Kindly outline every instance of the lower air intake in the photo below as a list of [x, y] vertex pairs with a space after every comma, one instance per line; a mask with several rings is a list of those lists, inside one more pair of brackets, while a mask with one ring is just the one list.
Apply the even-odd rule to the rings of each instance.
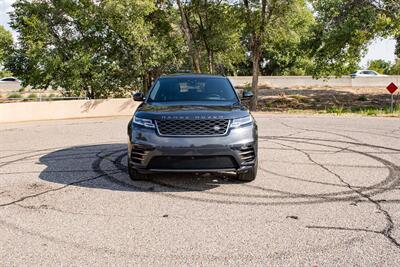
[[187, 156], [157, 156], [152, 159], [148, 165], [148, 169], [169, 169], [174, 170], [185, 169], [189, 170], [194, 169], [194, 170], [209, 169], [236, 169], [237, 165], [232, 157], [228, 156], [197, 156], [193, 157]]

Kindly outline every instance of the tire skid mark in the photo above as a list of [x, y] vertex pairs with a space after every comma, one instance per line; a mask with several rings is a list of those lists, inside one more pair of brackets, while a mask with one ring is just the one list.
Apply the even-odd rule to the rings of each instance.
[[[4, 207], [12, 205], [23, 201], [27, 199], [35, 198], [42, 195], [52, 192], [59, 191], [68, 187], [72, 185], [76, 185], [81, 183], [90, 181], [101, 178], [101, 177], [105, 175], [97, 175], [97, 176], [73, 182], [66, 184], [63, 186], [47, 190], [37, 193], [29, 195], [24, 196], [20, 198], [7, 203], [0, 204], [0, 207]], [[120, 172], [119, 169], [118, 172]]]
[[[303, 182], [319, 184], [338, 187], [344, 188], [342, 187], [348, 187], [345, 185], [336, 183], [322, 182], [311, 180], [306, 179], [298, 177], [290, 176], [288, 176], [274, 172], [268, 170], [264, 168], [259, 167], [260, 170], [266, 173], [267, 173], [284, 178], [301, 181]], [[378, 184], [374, 184], [376, 185], [368, 186], [353, 186], [353, 188], [368, 190], [373, 189], [382, 189], [386, 190], [388, 188], [377, 187], [380, 185]], [[393, 190], [400, 189], [400, 188], [394, 187]], [[386, 167], [382, 167], [380, 168], [387, 169], [387, 167]]]
[[[399, 184], [399, 179], [396, 175], [397, 170], [397, 166], [388, 161], [375, 156], [370, 155], [365, 153], [349, 149], [353, 153], [357, 153], [373, 159], [383, 164], [389, 171], [389, 175], [385, 179], [378, 183], [370, 186], [362, 187], [358, 187], [363, 189], [359, 191], [371, 191], [375, 190], [376, 191], [369, 194], [374, 195], [385, 192], [389, 189], [391, 190]], [[319, 196], [324, 197], [344, 195], [351, 194], [355, 194], [351, 189], [346, 191], [342, 191], [330, 193], [312, 194], [314, 196]], [[314, 182], [308, 180], [296, 177], [281, 175], [280, 173], [279, 175], [286, 178], [291, 179], [309, 182]], [[296, 151], [303, 153], [304, 151], [294, 147], [284, 145], [278, 142], [270, 141], [281, 145], [285, 147], [289, 147]], [[316, 182], [316, 183], [330, 185], [324, 182]], [[321, 146], [327, 146], [322, 144], [317, 144]], [[337, 186], [335, 183], [331, 186]], [[303, 141], [302, 141], [302, 143], [308, 143]], [[262, 167], [261, 169], [263, 172], [264, 170]], [[269, 172], [268, 169], [264, 171]], [[308, 144], [314, 144], [313, 142]]]
[[[346, 129], [346, 132], [350, 132], [366, 134], [374, 136], [382, 137], [386, 137], [395, 139], [399, 139], [400, 137], [398, 136], [393, 135], [389, 135], [389, 134], [397, 132], [396, 131], [396, 130], [393, 132], [379, 133], [367, 132], [363, 131], [355, 130]], [[377, 130], [379, 129], [374, 129]]]
[[[248, 186], [254, 189], [258, 189], [264, 191], [283, 194], [284, 196], [253, 195], [245, 194], [224, 193], [220, 192], [211, 192], [200, 189], [174, 185], [159, 181], [153, 179], [146, 182], [161, 186], [167, 188], [176, 190], [176, 193], [189, 191], [198, 192], [204, 194], [215, 195], [230, 196], [250, 198], [267, 198], [271, 199], [278, 198], [278, 199], [287, 198], [291, 199], [296, 198], [311, 198], [322, 199], [327, 201], [331, 200], [335, 201], [338, 198], [330, 198], [322, 196], [317, 196], [306, 194], [302, 194], [287, 192], [279, 190], [268, 189], [263, 187], [250, 185], [241, 183], [235, 180], [229, 180], [238, 185], [244, 186]], [[127, 155], [124, 153], [116, 158], [115, 160], [110, 160], [116, 167], [120, 169], [126, 174], [128, 174], [127, 167], [121, 163], [122, 159]], [[137, 190], [143, 190], [144, 188], [133, 185], [120, 180], [115, 178], [110, 178], [110, 182], [111, 181], [118, 184], [122, 186], [133, 186]], [[221, 202], [221, 200], [215, 200], [213, 199], [208, 201], [213, 201], [221, 203], [232, 204], [240, 204], [243, 202], [233, 201], [229, 201]], [[261, 205], [264, 203], [256, 202], [246, 202], [243, 204], [252, 205], [256, 204]], [[176, 195], [164, 192], [158, 192], [156, 193], [166, 194], [170, 196], [179, 197]], [[198, 200], [201, 198], [186, 197], [184, 198]], [[148, 192], [155, 192], [152, 190], [148, 190]], [[96, 161], [96, 166], [98, 164]], [[116, 151], [117, 154], [119, 151]]]
[[329, 134], [334, 135], [348, 139], [356, 142], [360, 142], [358, 139], [351, 137], [347, 135], [340, 134], [335, 132], [326, 131], [322, 130], [318, 130], [306, 128], [295, 127], [281, 121], [279, 121], [280, 124], [288, 128], [294, 129], [297, 130], [301, 130], [307, 132], [313, 132]]
[[[253, 188], [264, 191], [281, 194], [283, 196], [267, 196], [263, 194], [254, 195], [216, 192], [209, 192], [194, 188], [173, 185], [160, 181], [152, 181], [152, 183], [164, 187], [176, 190], [178, 193], [184, 190], [195, 191], [212, 195], [216, 195], [240, 197], [261, 198], [265, 199], [269, 198], [271, 199], [276, 198], [280, 199], [289, 198], [287, 199], [296, 198], [307, 198], [322, 199], [323, 202], [330, 201], [348, 201], [356, 199], [358, 197], [351, 197], [341, 198], [335, 197], [331, 198], [328, 196], [334, 196], [339, 193], [327, 193], [331, 195], [318, 194], [320, 195], [301, 194], [270, 189], [258, 186], [236, 182], [239, 185]], [[250, 202], [232, 201], [208, 200], [211, 201], [218, 201], [222, 203], [251, 205], [296, 204], [321, 203], [317, 201], [289, 202], [278, 202], [270, 203]], [[126, 151], [126, 148], [112, 151], [106, 155], [101, 156], [101, 153], [105, 151], [103, 150], [97, 153], [94, 157], [98, 158], [92, 163], [92, 170], [94, 165], [100, 165], [97, 161], [101, 158], [110, 160], [109, 157], [117, 153]], [[125, 153], [115, 160], [111, 160], [120, 172], [127, 173], [127, 167], [121, 163], [122, 159], [127, 154]], [[124, 182], [115, 178], [110, 180], [122, 186], [126, 186], [128, 185], [132, 188], [133, 184]], [[364, 190], [370, 190], [386, 185], [387, 179], [382, 182], [373, 186], [364, 188]], [[378, 188], [382, 190], [376, 193], [380, 193], [392, 189], [390, 188]], [[135, 186], [133, 187], [137, 190], [146, 190], [146, 188]], [[202, 200], [201, 198], [185, 197], [185, 199]], [[346, 191], [341, 193], [348, 194], [353, 192]], [[159, 193], [166, 194], [176, 196], [176, 195], [163, 192]], [[331, 142], [345, 142], [343, 141], [338, 141], [328, 140]], [[148, 189], [149, 192], [153, 192], [152, 188]], [[290, 137], [290, 139], [298, 139], [294, 137]], [[358, 151], [354, 151], [351, 153], [359, 153]], [[227, 180], [231, 183], [234, 180]], [[335, 147], [338, 148], [344, 149], [341, 147]], [[101, 170], [104, 171], [111, 171], [109, 170]], [[366, 156], [370, 156], [367, 153]], [[114, 172], [118, 174], [118, 171]], [[381, 158], [375, 157], [377, 159]]]
[[[389, 169], [390, 175], [383, 181], [366, 189], [375, 190], [378, 185], [382, 188], [373, 192], [367, 194], [356, 188], [349, 185], [350, 191], [344, 191], [347, 192], [356, 193], [356, 196], [343, 197], [341, 198], [336, 197], [332, 198], [319, 195], [300, 194], [275, 190], [275, 193], [281, 193], [283, 196], [275, 196], [277, 198], [309, 198], [313, 200], [286, 202], [269, 202], [271, 203], [259, 202], [228, 200], [210, 199], [186, 196], [160, 191], [154, 191], [154, 187], [146, 187], [126, 182], [115, 177], [115, 174], [123, 173], [127, 175], [127, 167], [121, 163], [122, 159], [126, 157], [126, 149], [121, 149], [110, 151], [104, 149], [96, 152], [95, 159], [92, 163], [92, 170], [99, 175], [94, 177], [69, 183], [61, 187], [26, 196], [11, 202], [0, 205], [2, 207], [18, 203], [26, 199], [36, 197], [53, 191], [57, 191], [69, 186], [78, 184], [103, 177], [104, 179], [121, 186], [144, 192], [154, 193], [173, 198], [185, 200], [204, 202], [210, 203], [243, 205], [256, 206], [294, 205], [328, 203], [331, 202], [342, 202], [363, 198], [370, 202], [375, 200], [374, 204], [380, 206], [380, 202], [371, 198], [370, 196], [394, 189], [394, 185], [399, 186], [399, 167], [388, 161], [370, 154], [352, 149], [348, 148], [344, 150], [353, 153], [357, 153], [374, 159], [384, 164]], [[343, 149], [342, 147], [318, 143], [314, 142], [348, 143], [357, 146], [364, 146], [397, 151], [396, 149], [352, 142], [325, 139], [305, 138], [290, 137], [285, 136], [281, 137], [272, 137], [264, 138], [263, 141], [280, 141], [284, 142], [305, 143], [320, 146], [339, 149]], [[274, 196], [257, 195], [236, 194], [216, 192], [208, 192], [188, 187], [172, 185], [161, 181], [150, 181], [146, 184], [155, 184], [161, 187], [173, 189], [178, 193], [184, 190], [189, 190], [214, 195], [246, 197], [255, 197], [270, 198]], [[398, 242], [392, 235], [394, 228], [394, 224], [388, 212], [383, 209], [381, 211], [386, 217], [388, 224], [382, 232], [382, 234], [397, 246]], [[111, 172], [100, 167], [103, 160], [108, 160], [116, 167], [115, 171]], [[249, 184], [237, 183], [238, 185], [271, 192], [271, 190], [266, 188]], [[27, 156], [32, 158], [38, 154]], [[292, 147], [296, 150], [298, 148]]]
[[[292, 146], [280, 144], [284, 146], [290, 147], [302, 153], [312, 162], [327, 172], [335, 176], [339, 181], [345, 185], [351, 190], [362, 198], [366, 199], [371, 203], [375, 205], [377, 210], [383, 213], [387, 222], [386, 226], [382, 231], [378, 231], [378, 233], [383, 235], [395, 246], [400, 249], [400, 242], [395, 239], [392, 235], [394, 228], [394, 223], [391, 216], [388, 211], [383, 208], [378, 201], [374, 200], [371, 196], [371, 194], [367, 194], [358, 189], [354, 188], [351, 184], [345, 181], [340, 175], [326, 167], [326, 166], [316, 161], [312, 158], [310, 154]], [[394, 167], [397, 167], [397, 184], [399, 184], [400, 172], [400, 168], [394, 165]], [[311, 141], [307, 143], [312, 144]]]
[[23, 235], [28, 235], [60, 245], [67, 245], [74, 248], [89, 252], [93, 254], [99, 252], [104, 255], [117, 254], [121, 256], [128, 257], [133, 257], [144, 256], [133, 252], [126, 252], [126, 250], [116, 250], [110, 247], [100, 246], [94, 246], [80, 242], [71, 241], [56, 237], [50, 235], [44, 234], [42, 232], [30, 230], [22, 228], [15, 224], [8, 222], [4, 220], [0, 219], [0, 224], [8, 228], [19, 232], [25, 234]]
[[[79, 149], [79, 146], [77, 145], [73, 146], [69, 146], [55, 147], [42, 149], [36, 150], [22, 150], [23, 152], [4, 156], [0, 157], [0, 159], [8, 158], [16, 156], [26, 155], [38, 152], [42, 152], [58, 150], [62, 149], [71, 148]], [[0, 162], [0, 167], [2, 167], [9, 164], [16, 162], [14, 161], [10, 161], [8, 162]], [[101, 144], [94, 143], [92, 144], [86, 144], [87, 146], [92, 145], [103, 145]], [[43, 155], [42, 153], [40, 154], [31, 155], [30, 157], [39, 156]], [[109, 142], [106, 144], [110, 144], [117, 143], [119, 142]], [[20, 158], [20, 160], [23, 159], [25, 158]], [[92, 150], [91, 152], [87, 152], [89, 153], [93, 152]], [[0, 150], [1, 151], [3, 151], [4, 150]]]
[[[122, 186], [127, 186], [133, 189], [154, 193], [162, 194], [170, 197], [191, 200], [195, 201], [210, 202], [225, 204], [254, 205], [287, 205], [310, 204], [314, 204], [328, 202], [349, 201], [359, 199], [359, 195], [355, 195], [346, 197], [329, 197], [332, 196], [338, 195], [338, 193], [317, 194], [316, 195], [291, 193], [291, 192], [278, 191], [274, 193], [280, 193], [287, 196], [275, 196], [272, 198], [304, 198], [319, 199], [321, 200], [307, 201], [283, 202], [272, 202], [268, 203], [258, 202], [226, 200], [208, 199], [184, 196], [174, 194], [160, 191], [156, 192], [153, 187], [146, 188], [126, 182], [109, 175], [105, 177], [105, 178]], [[155, 184], [160, 186], [176, 190], [177, 193], [186, 191], [188, 190], [205, 194], [229, 196], [252, 197], [255, 195], [222, 193], [220, 192], [208, 192], [193, 188], [173, 185], [159, 181], [153, 180], [146, 183]], [[398, 180], [391, 172], [384, 181], [373, 186], [364, 188], [364, 190], [375, 190], [379, 185], [380, 189], [370, 193], [375, 195], [389, 190], [393, 189], [393, 183], [397, 186]], [[125, 152], [114, 159], [107, 159], [110, 161], [119, 169], [127, 174], [127, 167], [121, 163], [122, 159], [127, 156]], [[382, 159], [378, 157], [363, 153], [358, 151], [352, 150], [352, 153], [360, 153], [379, 161], [382, 163], [391, 171], [391, 162]], [[92, 165], [97, 171], [101, 172], [100, 163], [105, 158], [98, 153], [99, 159], [95, 161]], [[270, 191], [272, 190], [261, 187], [247, 184], [238, 183], [238, 185], [250, 187], [266, 191]], [[352, 190], [339, 192], [339, 194], [355, 194]], [[122, 149], [111, 152], [114, 154], [124, 151], [126, 149]], [[321, 144], [317, 144], [315, 145], [326, 146], [336, 148], [343, 148]], [[273, 196], [266, 197], [263, 195], [256, 195], [255, 197], [271, 198]], [[342, 141], [333, 141], [337, 143]], [[386, 185], [390, 185], [391, 186], [383, 187]]]
[[[91, 169], [77, 169], [75, 170], [64, 170], [40, 171], [27, 171], [9, 172], [0, 172], [0, 176], [5, 175], [26, 174], [32, 174], [37, 173], [41, 174], [46, 173], [78, 173], [93, 172], [93, 170]], [[119, 169], [108, 169], [104, 171], [116, 171]]]
[[[340, 143], [351, 144], [351, 145], [367, 147], [371, 148], [388, 150], [398, 152], [400, 152], [400, 149], [398, 149], [387, 147], [376, 145], [369, 144], [365, 143], [360, 143], [347, 141], [337, 140], [326, 139], [316, 138], [293, 137], [288, 138], [284, 136], [259, 136], [259, 141], [266, 141], [278, 139], [280, 140], [289, 139], [293, 139], [301, 141], [302, 140], [307, 140], [327, 142], [336, 143]], [[331, 148], [343, 149], [343, 147], [333, 147]], [[352, 149], [347, 149], [347, 151], [353, 152]], [[357, 154], [360, 151], [356, 151]], [[374, 152], [370, 152], [371, 154]]]

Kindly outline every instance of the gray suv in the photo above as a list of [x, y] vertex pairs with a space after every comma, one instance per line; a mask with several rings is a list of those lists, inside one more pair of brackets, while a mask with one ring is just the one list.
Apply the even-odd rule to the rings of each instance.
[[[135, 101], [142, 101], [128, 125], [128, 168], [130, 177], [133, 181], [147, 179], [149, 174], [163, 172], [204, 172], [208, 173], [223, 172], [235, 172], [240, 181], [251, 181], [256, 178], [257, 170], [257, 125], [247, 108], [242, 104], [239, 97], [231, 83], [226, 77], [220, 76], [193, 74], [178, 74], [158, 77], [145, 97], [141, 92], [133, 95]], [[243, 98], [249, 98], [253, 97], [252, 93], [244, 91]]]

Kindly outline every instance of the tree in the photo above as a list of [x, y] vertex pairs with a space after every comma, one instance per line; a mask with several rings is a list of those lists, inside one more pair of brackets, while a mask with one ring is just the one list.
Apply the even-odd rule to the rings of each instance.
[[78, 1], [58, 0], [41, 0], [35, 1], [17, 0], [14, 5], [14, 11], [11, 15], [11, 25], [19, 34], [19, 44], [14, 47], [12, 57], [7, 62], [7, 67], [23, 79], [26, 84], [31, 84], [34, 88], [61, 87], [69, 94], [79, 95], [83, 92], [91, 98], [96, 98], [122, 95], [132, 87], [147, 89], [151, 81], [151, 76], [156, 76], [166, 68], [170, 68], [174, 64], [181, 64], [174, 57], [180, 54], [180, 38], [174, 35], [169, 14], [162, 14], [166, 10], [158, 9], [155, 2], [151, 0], [106, 0], [100, 1], [82, 0]]
[[[269, 6], [267, 8], [267, 0], [261, 0], [261, 4], [257, 1], [253, 3], [248, 0], [244, 0], [243, 2], [245, 10], [245, 15], [248, 19], [246, 23], [246, 27], [249, 35], [249, 45], [251, 53], [252, 71], [252, 91], [254, 95], [250, 104], [250, 109], [253, 111], [257, 109], [258, 89], [258, 83], [259, 69], [261, 53], [261, 47], [263, 40], [264, 42], [265, 29], [268, 18], [267, 17], [268, 14], [271, 14], [271, 10]], [[254, 6], [250, 5], [254, 4]]]
[[183, 31], [192, 61], [193, 68], [196, 73], [201, 73], [200, 58], [199, 52], [197, 46], [196, 46], [194, 37], [193, 30], [188, 17], [189, 17], [187, 9], [187, 7], [182, 4], [180, 0], [176, 0], [177, 5], [180, 13], [182, 31]]
[[[129, 60], [123, 65], [127, 68], [133, 68], [129, 71], [134, 76], [138, 76], [142, 78], [143, 86], [144, 91], [148, 89], [153, 79], [157, 77], [164, 72], [175, 71], [183, 64], [183, 40], [179, 34], [175, 31], [177, 18], [176, 14], [172, 8], [167, 4], [149, 0], [145, 1], [135, 0], [109, 0], [104, 2], [101, 16], [107, 25], [117, 36], [116, 40], [125, 44], [122, 50], [128, 53], [133, 57], [128, 57]], [[140, 12], [137, 9], [141, 7], [144, 9]], [[127, 59], [122, 54], [121, 60]], [[138, 64], [132, 64], [136, 60]], [[121, 48], [115, 48], [121, 50]]]
[[11, 32], [7, 31], [1, 24], [0, 27], [0, 75], [2, 72], [2, 70], [1, 70], [4, 63], [6, 57], [9, 56], [13, 42], [13, 40]]
[[[289, 20], [287, 19], [293, 11], [301, 7], [303, 9], [306, 3], [301, 0], [243, 0], [243, 17], [246, 26], [244, 38], [251, 56], [252, 70], [252, 91], [254, 95], [250, 104], [250, 110], [256, 110], [258, 94], [257, 90], [258, 84], [258, 80], [260, 69], [260, 61], [262, 56], [263, 48], [271, 47], [274, 39], [278, 36], [280, 37], [294, 30], [293, 28], [294, 24], [291, 25]], [[266, 62], [267, 64], [271, 64], [271, 62]]]
[[400, 59], [398, 58], [397, 58], [394, 64], [391, 66], [389, 74], [392, 75], [400, 75]]
[[308, 43], [310, 48], [309, 52], [315, 63], [314, 74], [317, 76], [326, 76], [333, 73], [337, 75], [347, 74], [356, 68], [361, 58], [366, 52], [369, 42], [378, 37], [387, 37], [399, 35], [400, 25], [400, 1], [394, 0], [310, 0], [314, 13], [317, 22], [313, 29], [313, 34]]
[[368, 69], [377, 71], [378, 73], [383, 74], [390, 74], [392, 63], [389, 61], [387, 61], [380, 59], [376, 60], [372, 60], [368, 62]]
[[207, 63], [207, 69], [209, 73], [225, 73], [225, 71], [234, 71], [233, 65], [244, 60], [244, 49], [240, 44], [241, 38], [241, 34], [244, 24], [240, 17], [240, 11], [238, 7], [229, 3], [228, 1], [214, 0], [194, 0], [190, 2], [189, 9], [190, 15], [188, 20], [192, 21], [194, 35], [198, 41], [198, 46], [205, 54], [202, 58], [206, 59]]
[[264, 43], [262, 44], [261, 63], [261, 75], [303, 75], [310, 74], [312, 70], [312, 58], [304, 52], [306, 49], [305, 44], [308, 40], [310, 36], [310, 30], [314, 23], [314, 18], [312, 12], [303, 0], [291, 1], [290, 12], [282, 12], [280, 17], [273, 18], [274, 20], [268, 28]]

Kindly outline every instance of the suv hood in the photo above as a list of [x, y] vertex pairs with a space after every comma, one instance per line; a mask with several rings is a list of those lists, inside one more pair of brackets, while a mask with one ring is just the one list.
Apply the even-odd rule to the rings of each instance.
[[236, 103], [234, 104], [230, 103], [226, 104], [216, 103], [204, 103], [199, 104], [198, 102], [188, 103], [171, 102], [169, 103], [142, 103], [135, 112], [135, 116], [142, 118], [149, 119], [189, 119], [234, 119], [249, 116], [249, 111], [242, 104]]

